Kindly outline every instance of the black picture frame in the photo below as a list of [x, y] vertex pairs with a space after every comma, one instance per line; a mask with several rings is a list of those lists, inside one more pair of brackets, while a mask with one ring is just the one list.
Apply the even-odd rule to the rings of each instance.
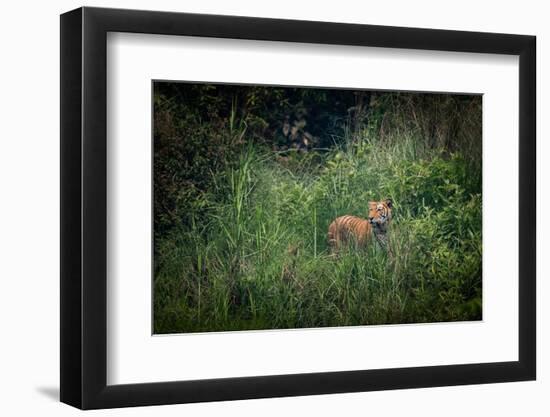
[[[84, 7], [61, 15], [61, 310], [61, 401], [82, 409], [89, 409], [289, 396], [533, 380], [536, 376], [536, 144], [536, 38], [532, 36], [287, 20], [95, 8]], [[107, 303], [107, 252], [107, 246], [106, 41], [108, 32], [122, 32], [278, 41], [515, 55], [519, 56], [519, 197], [522, 219], [519, 236], [519, 361], [505, 362], [265, 376], [107, 386]]]

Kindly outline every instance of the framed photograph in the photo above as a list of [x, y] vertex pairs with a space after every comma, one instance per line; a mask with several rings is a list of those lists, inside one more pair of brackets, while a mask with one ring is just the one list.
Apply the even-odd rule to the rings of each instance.
[[533, 380], [536, 376], [535, 253], [536, 244], [535, 139], [535, 37], [531, 36], [83, 7], [61, 15], [61, 402], [87, 409]]

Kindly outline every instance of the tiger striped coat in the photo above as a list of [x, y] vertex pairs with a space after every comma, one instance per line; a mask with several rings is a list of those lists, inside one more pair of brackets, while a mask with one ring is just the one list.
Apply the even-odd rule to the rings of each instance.
[[365, 247], [373, 235], [382, 247], [387, 248], [387, 238], [388, 226], [391, 220], [391, 216], [392, 202], [388, 198], [387, 200], [378, 202], [369, 202], [369, 213], [368, 220], [352, 215], [346, 215], [336, 218], [330, 225], [328, 231], [328, 244], [332, 251], [337, 251], [344, 244], [354, 243], [359, 247]]

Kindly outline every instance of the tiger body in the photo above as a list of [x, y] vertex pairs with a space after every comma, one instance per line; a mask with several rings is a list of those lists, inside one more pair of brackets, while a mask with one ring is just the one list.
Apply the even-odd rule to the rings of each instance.
[[334, 251], [339, 250], [343, 244], [348, 244], [353, 243], [358, 247], [365, 247], [374, 236], [380, 245], [385, 248], [387, 247], [387, 238], [388, 226], [391, 220], [391, 215], [392, 203], [390, 199], [384, 201], [374, 202], [369, 202], [369, 215], [367, 220], [353, 215], [346, 215], [338, 217], [330, 224], [328, 231], [328, 241], [330, 248]]

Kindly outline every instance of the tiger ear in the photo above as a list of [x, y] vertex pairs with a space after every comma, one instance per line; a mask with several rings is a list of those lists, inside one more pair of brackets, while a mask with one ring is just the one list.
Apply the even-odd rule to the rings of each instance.
[[388, 198], [388, 199], [385, 200], [385, 204], [389, 207], [387, 208], [392, 208], [392, 200]]

